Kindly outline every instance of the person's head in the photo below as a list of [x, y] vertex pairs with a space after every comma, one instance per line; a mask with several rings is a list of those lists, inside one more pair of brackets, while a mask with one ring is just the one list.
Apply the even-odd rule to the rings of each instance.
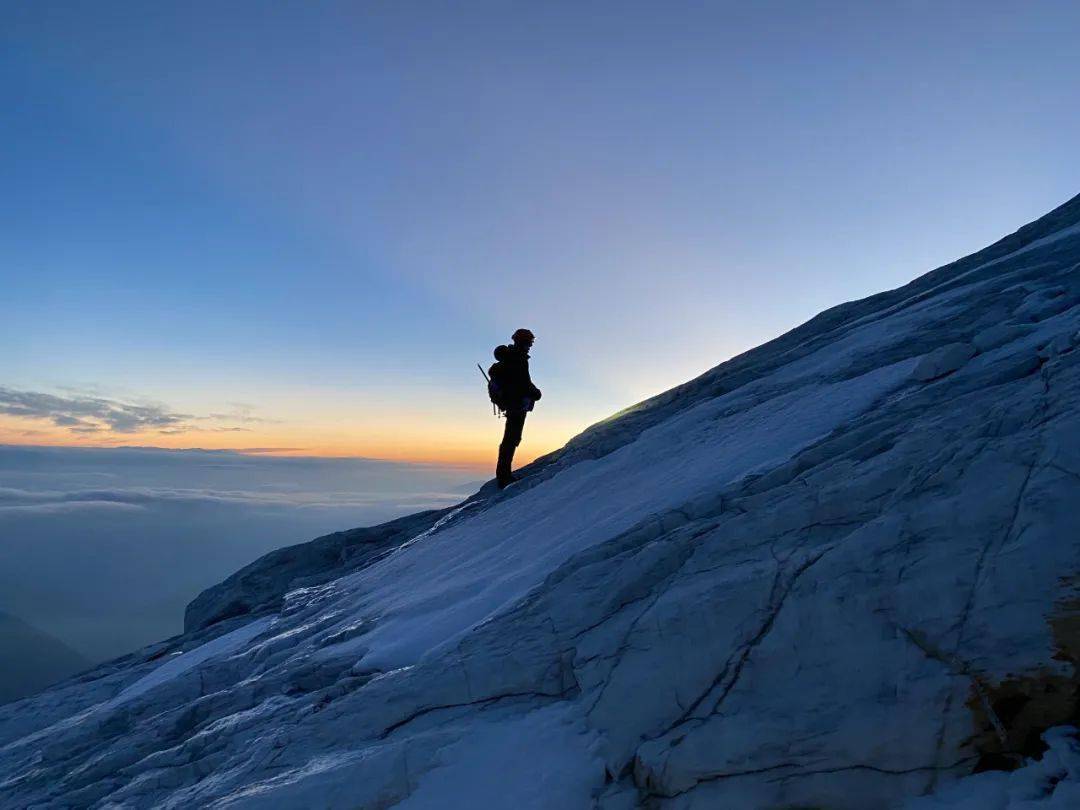
[[534, 334], [528, 329], [524, 328], [519, 328], [512, 334], [512, 340], [515, 346], [526, 349], [532, 348], [535, 338]]

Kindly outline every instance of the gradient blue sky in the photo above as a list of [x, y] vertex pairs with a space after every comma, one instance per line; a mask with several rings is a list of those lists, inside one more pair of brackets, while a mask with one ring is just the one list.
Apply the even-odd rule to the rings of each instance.
[[[547, 395], [527, 427], [526, 457], [551, 449], [590, 422], [683, 380], [790, 328], [828, 306], [895, 286], [1003, 236], [1080, 191], [1080, 5], [1071, 2], [419, 3], [38, 3], [4, 3], [0, 28], [1, 178], [0, 213], [0, 383], [11, 402], [0, 422], [0, 442], [298, 448], [304, 452], [479, 462], [492, 455], [497, 431], [474, 365], [520, 324], [538, 333], [533, 374]], [[116, 429], [66, 400], [146, 408], [178, 418]]]

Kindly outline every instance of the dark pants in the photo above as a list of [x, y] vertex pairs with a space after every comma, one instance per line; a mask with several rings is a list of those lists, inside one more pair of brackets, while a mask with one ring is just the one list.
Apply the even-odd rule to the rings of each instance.
[[504, 436], [500, 445], [496, 476], [500, 483], [509, 483], [512, 479], [511, 472], [514, 453], [522, 438], [523, 428], [527, 412], [523, 409], [506, 411], [505, 418]]

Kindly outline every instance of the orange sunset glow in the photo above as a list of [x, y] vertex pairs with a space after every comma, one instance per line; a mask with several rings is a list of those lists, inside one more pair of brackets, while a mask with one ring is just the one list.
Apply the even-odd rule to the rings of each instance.
[[[318, 425], [280, 424], [239, 428], [223, 427], [195, 427], [174, 433], [157, 430], [139, 430], [122, 433], [104, 430], [88, 434], [77, 434], [43, 420], [29, 420], [0, 415], [0, 444], [32, 444], [63, 447], [87, 446], [94, 447], [152, 446], [170, 449], [227, 449], [264, 455], [374, 458], [399, 462], [448, 465], [486, 470], [491, 466], [502, 422], [488, 416], [451, 432], [436, 420], [407, 427], [387, 421], [374, 427], [332, 422]], [[538, 420], [518, 451], [523, 463], [558, 448], [579, 428], [569, 424], [550, 425]]]

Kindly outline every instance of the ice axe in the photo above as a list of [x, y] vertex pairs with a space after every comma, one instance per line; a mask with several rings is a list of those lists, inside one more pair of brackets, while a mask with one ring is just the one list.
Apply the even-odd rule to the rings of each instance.
[[[488, 375], [484, 370], [481, 364], [477, 362], [477, 366], [485, 381], [488, 387], [489, 395], [490, 397], [490, 387], [491, 381]], [[493, 410], [493, 415], [499, 416], [498, 409], [494, 402], [492, 402]]]

